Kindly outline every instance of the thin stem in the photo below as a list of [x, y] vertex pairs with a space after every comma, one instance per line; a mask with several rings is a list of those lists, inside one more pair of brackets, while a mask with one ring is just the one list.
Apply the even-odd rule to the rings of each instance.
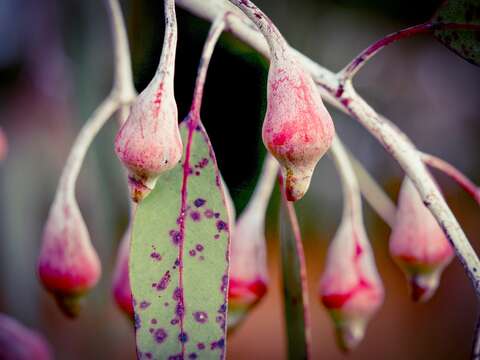
[[338, 74], [339, 78], [343, 81], [351, 80], [360, 69], [374, 56], [381, 50], [392, 43], [412, 36], [437, 30], [457, 29], [472, 30], [480, 30], [480, 25], [476, 24], [460, 23], [449, 23], [427, 22], [406, 28], [388, 35], [372, 44], [365, 49], [358, 55], [343, 69]]
[[450, 177], [460, 185], [480, 206], [480, 188], [474, 183], [464, 174], [459, 170], [449, 163], [442, 159], [430, 154], [421, 153], [421, 157], [425, 164], [442, 172]]
[[258, 28], [264, 36], [269, 46], [270, 52], [274, 58], [279, 58], [284, 51], [288, 48], [286, 41], [278, 29], [268, 17], [254, 4], [249, 0], [228, 0], [242, 10]]
[[472, 349], [471, 358], [473, 360], [479, 360], [480, 358], [480, 317], [478, 317], [475, 329], [474, 336], [474, 340]]
[[107, 9], [110, 21], [110, 25], [112, 33], [113, 42], [114, 58], [115, 69], [114, 70], [114, 90], [118, 92], [118, 97], [121, 102], [131, 102], [136, 95], [136, 93], [133, 82], [133, 77], [131, 67], [131, 60], [126, 28], [118, 0], [106, 0]]
[[340, 139], [336, 136], [333, 141], [330, 149], [330, 153], [334, 161], [336, 168], [341, 180], [343, 196], [343, 218], [349, 217], [359, 222], [362, 213], [360, 192], [357, 178], [347, 153]]
[[355, 158], [351, 152], [346, 149], [352, 166], [357, 178], [362, 195], [379, 216], [392, 228], [395, 221], [396, 207], [394, 203], [372, 176], [359, 161]]
[[311, 343], [310, 320], [309, 297], [308, 291], [307, 272], [305, 256], [302, 239], [300, 228], [294, 205], [294, 203], [287, 200], [283, 184], [283, 177], [279, 174], [279, 180], [282, 198], [282, 201], [287, 211], [287, 213], [295, 241], [296, 256], [298, 261], [299, 267], [301, 291], [302, 292], [303, 308], [305, 331], [305, 337], [307, 358], [311, 358]]
[[198, 67], [196, 80], [191, 108], [191, 113], [195, 115], [194, 118], [199, 118], [201, 107], [206, 77], [209, 65], [215, 46], [226, 25], [226, 15], [221, 15], [213, 22], [203, 48], [199, 66]]
[[258, 213], [264, 216], [267, 208], [270, 197], [274, 187], [276, 178], [279, 170], [279, 165], [276, 159], [271, 155], [267, 154], [265, 158], [260, 178], [258, 181], [248, 206], [257, 209]]
[[78, 135], [71, 149], [62, 173], [57, 191], [57, 195], [62, 192], [70, 192], [73, 194], [77, 178], [82, 164], [88, 149], [98, 132], [118, 108], [119, 104], [118, 99], [113, 95], [109, 95], [97, 108], [85, 123]]
[[173, 84], [173, 77], [174, 73], [177, 38], [177, 22], [175, 8], [175, 0], [165, 0], [164, 4], [165, 24], [165, 31], [161, 57], [158, 66], [156, 76], [159, 80], [167, 77]]

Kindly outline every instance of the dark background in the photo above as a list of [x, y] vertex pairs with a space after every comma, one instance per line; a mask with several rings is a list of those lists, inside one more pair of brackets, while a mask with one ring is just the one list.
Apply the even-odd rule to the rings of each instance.
[[[9, 155], [0, 166], [0, 310], [41, 331], [51, 343], [57, 359], [130, 359], [134, 357], [133, 333], [129, 323], [116, 308], [110, 296], [110, 280], [117, 245], [128, 219], [127, 199], [122, 170], [114, 154], [112, 144], [117, 125], [112, 121], [101, 133], [89, 153], [78, 183], [77, 196], [94, 244], [102, 259], [104, 273], [101, 281], [88, 298], [82, 316], [76, 321], [66, 320], [36, 281], [35, 266], [42, 230], [64, 160], [79, 128], [110, 89], [112, 78], [112, 49], [106, 12], [102, 1], [3, 0], [0, 6], [0, 124], [9, 138]], [[393, 44], [362, 70], [355, 82], [358, 90], [377, 110], [390, 118], [410, 136], [422, 150], [438, 155], [454, 163], [476, 181], [480, 183], [479, 107], [480, 69], [465, 62], [427, 35]], [[388, 227], [365, 205], [368, 232], [376, 253], [377, 264], [387, 292], [385, 304], [371, 323], [365, 340], [355, 352], [348, 356], [352, 359], [464, 359], [468, 358], [477, 308], [474, 293], [457, 259], [446, 270], [439, 292], [428, 304], [411, 304], [402, 274], [387, 255]], [[234, 198], [238, 213], [244, 207], [256, 181], [264, 152], [260, 131], [265, 107], [265, 85], [269, 62], [227, 33], [223, 35], [212, 60], [205, 91], [202, 117], [211, 138], [222, 173]], [[256, 4], [269, 15], [292, 45], [331, 70], [339, 70], [361, 50], [387, 33], [427, 20], [438, 6], [439, 1], [404, 1], [358, 0], [354, 1], [260, 0]], [[336, 348], [329, 317], [317, 300], [317, 284], [323, 265], [326, 247], [338, 224], [342, 202], [338, 178], [327, 156], [318, 166], [309, 194], [297, 207], [303, 228], [311, 294], [314, 358], [335, 359], [344, 357]], [[232, 359], [265, 358], [280, 359], [285, 357], [284, 333], [279, 283], [277, 225], [277, 194], [270, 207], [267, 233], [269, 249], [270, 291], [239, 331], [229, 338], [228, 356]], [[163, 6], [161, 1], [131, 0], [122, 3], [127, 19], [136, 87], [140, 91], [150, 80], [157, 65], [163, 39]], [[338, 134], [395, 199], [402, 177], [401, 170], [366, 131], [353, 120], [331, 108]], [[178, 8], [179, 35], [175, 81], [175, 88], [180, 117], [185, 116], [190, 105], [197, 63], [209, 24]], [[450, 204], [474, 246], [480, 242], [477, 205], [446, 177], [439, 175], [438, 180]]]

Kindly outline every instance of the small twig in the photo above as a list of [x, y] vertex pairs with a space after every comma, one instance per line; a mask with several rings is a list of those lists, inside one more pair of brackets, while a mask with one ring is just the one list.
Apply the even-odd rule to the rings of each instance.
[[157, 70], [154, 79], [159, 79], [166, 78], [173, 82], [173, 76], [174, 70], [177, 40], [177, 22], [175, 8], [175, 0], [165, 0], [164, 12], [165, 20], [165, 33], [161, 56]]
[[459, 184], [480, 206], [480, 188], [474, 183], [464, 174], [459, 170], [449, 163], [442, 159], [430, 154], [425, 153], [421, 153], [421, 157], [425, 164], [442, 172], [447, 175]]
[[359, 70], [375, 55], [384, 48], [394, 42], [419, 34], [426, 33], [437, 30], [450, 30], [454, 29], [471, 30], [480, 30], [480, 25], [476, 24], [460, 23], [449, 23], [427, 22], [406, 28], [388, 35], [372, 44], [365, 49], [358, 55], [343, 69], [338, 73], [338, 77], [344, 82], [352, 79]]
[[113, 91], [115, 91], [119, 100], [123, 103], [131, 102], [136, 97], [136, 92], [134, 87], [133, 78], [131, 67], [131, 61], [130, 52], [125, 24], [123, 18], [118, 0], [107, 0], [106, 2], [108, 14], [110, 19], [110, 24], [112, 35], [114, 55], [114, 62], [115, 66], [114, 73], [114, 80]]
[[194, 114], [194, 118], [199, 118], [202, 102], [205, 82], [208, 69], [215, 46], [226, 25], [226, 18], [227, 14], [221, 14], [212, 24], [210, 30], [204, 45], [198, 68], [194, 91], [193, 99], [190, 111]]
[[396, 207], [394, 203], [372, 176], [351, 152], [345, 149], [348, 154], [349, 159], [357, 178], [362, 195], [379, 216], [392, 228], [395, 221]]

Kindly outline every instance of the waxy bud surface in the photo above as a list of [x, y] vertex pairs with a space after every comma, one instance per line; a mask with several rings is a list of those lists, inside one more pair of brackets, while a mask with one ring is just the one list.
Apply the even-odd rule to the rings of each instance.
[[454, 251], [436, 220], [424, 204], [416, 188], [409, 178], [405, 177], [400, 191], [395, 223], [391, 234], [389, 247], [391, 255], [405, 274], [410, 284], [412, 299], [416, 301], [426, 301], [433, 295], [439, 284], [442, 271], [453, 259]]
[[288, 200], [293, 201], [301, 199], [308, 190], [313, 172], [317, 163], [329, 148], [333, 140], [335, 129], [331, 118], [310, 75], [302, 68], [292, 54], [277, 58], [273, 58], [270, 66], [268, 79], [267, 110], [262, 133], [264, 144], [281, 165], [285, 182], [285, 192]]
[[320, 282], [320, 300], [329, 311], [335, 323], [339, 345], [344, 350], [350, 350], [356, 347], [364, 337], [368, 322], [381, 306], [384, 298], [384, 289], [375, 265], [373, 254], [364, 229], [363, 224], [354, 221], [346, 217], [342, 222], [329, 248], [327, 256], [326, 267]]
[[77, 316], [80, 309], [79, 299], [98, 282], [101, 272], [101, 266], [98, 256], [91, 243], [87, 229], [74, 197], [67, 194], [61, 193], [55, 200], [51, 208], [47, 222], [44, 229], [42, 244], [37, 267], [39, 277], [45, 288], [54, 295], [59, 305], [65, 314], [71, 317]]

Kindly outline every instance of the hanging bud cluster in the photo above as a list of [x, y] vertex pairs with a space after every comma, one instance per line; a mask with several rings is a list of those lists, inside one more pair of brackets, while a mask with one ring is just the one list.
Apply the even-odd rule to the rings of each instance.
[[177, 36], [177, 27], [175, 13], [175, 4], [173, 0], [165, 1], [166, 30], [160, 64], [154, 77], [147, 87], [143, 90], [132, 106], [130, 115], [117, 134], [115, 141], [115, 152], [129, 172], [129, 181], [132, 199], [136, 202], [141, 201], [151, 190], [160, 174], [176, 166], [181, 159], [183, 148], [178, 125], [178, 111], [174, 96], [174, 71]]
[[436, 220], [424, 204], [413, 183], [409, 178], [405, 177], [400, 191], [395, 222], [391, 235], [389, 247], [391, 255], [405, 274], [410, 285], [413, 301], [427, 301], [434, 293], [438, 286], [442, 272], [451, 261], [454, 255], [453, 249]]
[[267, 291], [268, 281], [266, 257], [265, 222], [265, 214], [278, 170], [278, 164], [271, 156], [267, 156], [265, 162], [261, 178], [250, 201], [237, 222], [232, 235], [229, 292], [229, 310], [228, 323], [230, 331], [240, 323], [251, 308], [261, 300]]
[[53, 358], [48, 344], [43, 337], [34, 331], [27, 328], [15, 320], [5, 315], [0, 313], [0, 359], [11, 360], [29, 360], [33, 359], [38, 360], [49, 360]]

